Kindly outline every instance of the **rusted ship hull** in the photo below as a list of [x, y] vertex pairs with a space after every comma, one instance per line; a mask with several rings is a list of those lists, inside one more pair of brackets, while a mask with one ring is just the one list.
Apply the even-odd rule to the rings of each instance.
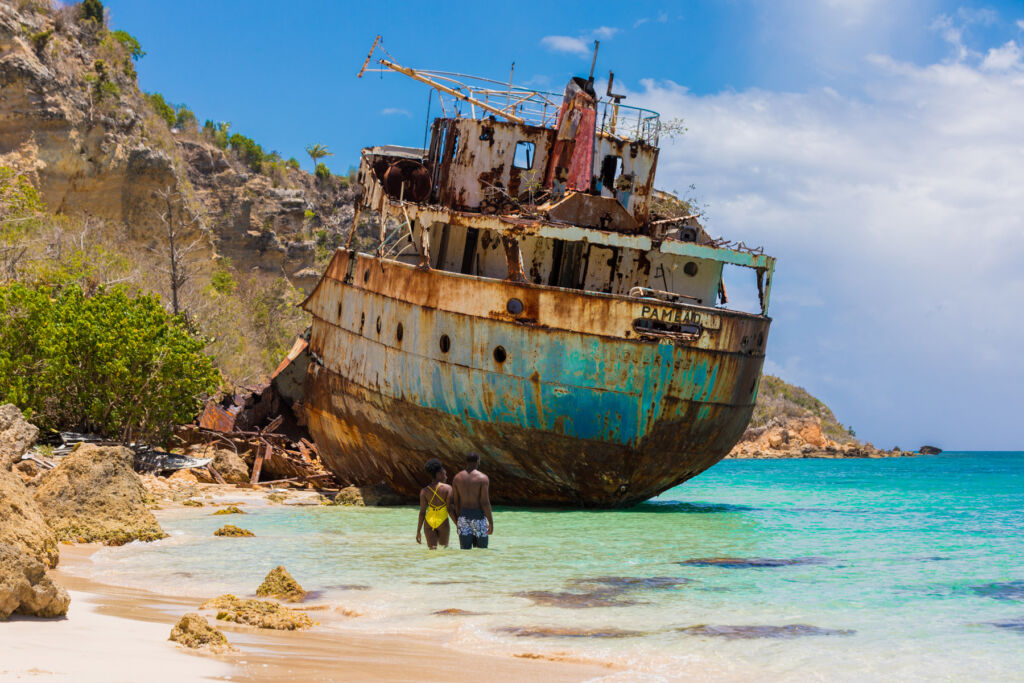
[[[752, 412], [770, 320], [765, 317], [676, 304], [652, 305], [627, 298], [434, 271], [339, 250], [320, 284], [304, 305], [314, 316], [305, 391], [305, 415], [324, 462], [341, 481], [357, 484], [387, 483], [399, 493], [413, 497], [424, 483], [423, 462], [437, 456], [454, 472], [470, 450], [483, 454], [483, 468], [492, 478], [492, 498], [497, 504], [611, 507], [633, 505], [693, 477], [721, 460], [740, 437]], [[639, 318], [700, 320], [703, 334], [684, 343], [673, 339], [621, 338]], [[520, 300], [523, 310], [510, 314], [506, 301]]]

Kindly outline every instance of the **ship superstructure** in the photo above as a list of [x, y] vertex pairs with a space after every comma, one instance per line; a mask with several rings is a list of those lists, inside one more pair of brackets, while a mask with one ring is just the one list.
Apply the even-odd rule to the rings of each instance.
[[[424, 482], [423, 461], [437, 456], [454, 472], [470, 450], [481, 453], [497, 504], [619, 506], [640, 502], [707, 469], [724, 457], [742, 434], [752, 413], [770, 322], [767, 314], [774, 260], [760, 251], [711, 240], [694, 216], [658, 211], [678, 203], [654, 189], [661, 121], [655, 112], [624, 106], [610, 83], [604, 96], [597, 96], [591, 78], [575, 78], [557, 95], [452, 73], [409, 70], [388, 59], [378, 60], [383, 69], [403, 73], [434, 87], [442, 115], [432, 121], [426, 148], [379, 146], [363, 149], [358, 175], [360, 192], [353, 232], [361, 216], [376, 215], [380, 224], [379, 246], [373, 254], [339, 248], [304, 307], [313, 315], [304, 401], [306, 419], [324, 461], [342, 481], [358, 484], [386, 483], [400, 493], [414, 496]], [[723, 266], [742, 266], [755, 271], [760, 312], [750, 314], [724, 308]]]

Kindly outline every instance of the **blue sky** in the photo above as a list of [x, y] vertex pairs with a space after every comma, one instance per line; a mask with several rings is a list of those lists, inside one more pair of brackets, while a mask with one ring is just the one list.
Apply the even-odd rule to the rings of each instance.
[[396, 74], [356, 76], [375, 34], [384, 34], [384, 46], [401, 64], [505, 78], [515, 61], [515, 81], [559, 91], [568, 76], [587, 73], [591, 41], [602, 40], [596, 74], [603, 79], [611, 67], [631, 103], [686, 119], [688, 134], [663, 146], [657, 185], [672, 190], [694, 185], [711, 233], [760, 245], [778, 258], [767, 369], [823, 398], [858, 435], [880, 446], [915, 447], [927, 442], [954, 449], [1024, 449], [1017, 423], [1024, 408], [1024, 324], [1019, 313], [1024, 295], [1024, 133], [1024, 4], [889, 0], [785, 0], [752, 2], [492, 4], [466, 3], [215, 2], [108, 0], [111, 25], [136, 35], [148, 54], [138, 64], [141, 86], [192, 108], [201, 120], [232, 121], [232, 128], [309, 167], [304, 146], [322, 142], [336, 154], [326, 161], [339, 173], [357, 162], [359, 149], [375, 143], [422, 145], [428, 91]]

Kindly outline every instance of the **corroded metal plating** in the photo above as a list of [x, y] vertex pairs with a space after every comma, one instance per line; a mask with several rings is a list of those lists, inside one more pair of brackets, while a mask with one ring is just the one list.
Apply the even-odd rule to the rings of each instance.
[[[309, 346], [313, 360], [306, 378], [306, 410], [310, 428], [328, 466], [342, 479], [358, 483], [387, 482], [400, 493], [414, 495], [422, 484], [421, 463], [433, 456], [456, 468], [468, 450], [481, 451], [493, 480], [495, 502], [517, 504], [616, 506], [633, 504], [688, 479], [721, 460], [741, 434], [752, 411], [769, 321], [762, 317], [694, 306], [666, 303], [658, 308], [708, 323], [704, 333], [692, 344], [650, 342], [634, 338], [633, 322], [644, 305], [628, 298], [425, 270], [339, 250], [320, 284], [303, 306], [315, 316]], [[509, 314], [505, 303], [514, 298], [524, 303], [520, 315]], [[503, 347], [506, 359], [499, 363], [493, 349]], [[441, 336], [449, 338], [449, 350], [442, 351]]]

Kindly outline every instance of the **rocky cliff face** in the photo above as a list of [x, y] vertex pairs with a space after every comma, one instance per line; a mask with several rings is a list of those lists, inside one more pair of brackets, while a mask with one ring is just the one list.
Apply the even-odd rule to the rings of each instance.
[[877, 449], [871, 444], [863, 444], [854, 437], [851, 431], [841, 425], [826, 405], [803, 389], [786, 383], [774, 376], [766, 375], [761, 378], [755, 411], [750, 425], [739, 442], [729, 454], [729, 458], [780, 458], [813, 457], [839, 458], [848, 457], [893, 457], [913, 454], [896, 448], [889, 451]]
[[139, 90], [131, 56], [125, 46], [96, 21], [83, 20], [78, 5], [54, 9], [45, 2], [27, 0], [18, 3], [0, 2], [0, 164], [28, 174], [53, 212], [87, 215], [122, 223], [128, 236], [143, 243], [158, 229], [156, 190], [177, 189], [194, 212], [201, 214], [208, 256], [228, 256], [236, 268], [286, 276], [295, 286], [307, 287], [316, 282], [316, 246], [312, 232], [325, 227], [341, 231], [352, 220], [351, 195], [336, 182], [317, 180], [302, 171], [286, 168], [272, 178], [249, 171], [245, 164], [193, 133], [168, 128]]

